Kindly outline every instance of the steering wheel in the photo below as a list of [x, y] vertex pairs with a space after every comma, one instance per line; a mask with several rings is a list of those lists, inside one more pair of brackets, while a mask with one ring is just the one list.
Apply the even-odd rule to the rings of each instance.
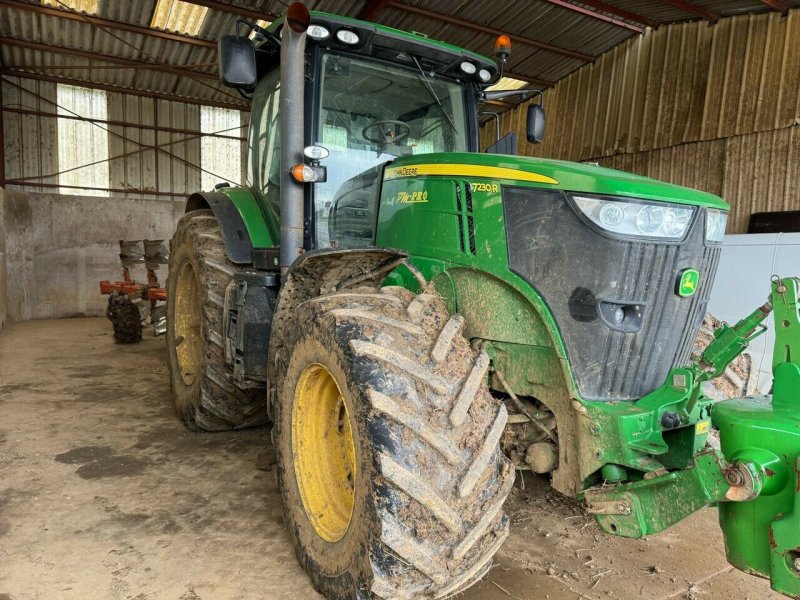
[[[396, 120], [377, 120], [362, 129], [362, 136], [370, 142], [381, 145], [396, 144], [408, 138], [412, 130], [405, 122]], [[373, 129], [376, 131], [375, 135], [370, 135]]]

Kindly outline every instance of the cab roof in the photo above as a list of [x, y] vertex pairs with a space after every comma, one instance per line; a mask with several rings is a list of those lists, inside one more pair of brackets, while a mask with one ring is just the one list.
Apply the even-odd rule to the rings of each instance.
[[[407, 32], [373, 23], [317, 11], [310, 11], [311, 25], [320, 25], [328, 29], [330, 35], [324, 39], [318, 40], [309, 37], [309, 43], [317, 43], [324, 47], [383, 59], [393, 63], [406, 64], [412, 68], [416, 67], [412, 56], [418, 60], [423, 69], [442, 75], [464, 79], [472, 77], [477, 78], [477, 72], [481, 69], [487, 69], [494, 79], [497, 71], [497, 64], [492, 59], [459, 47], [413, 32]], [[341, 42], [336, 36], [337, 32], [342, 29], [351, 31], [357, 34], [359, 39], [358, 43], [352, 45]], [[476, 67], [476, 74], [471, 76], [464, 73], [460, 66], [462, 62], [472, 62]], [[283, 26], [284, 16], [270, 24], [269, 30], [277, 34]]]

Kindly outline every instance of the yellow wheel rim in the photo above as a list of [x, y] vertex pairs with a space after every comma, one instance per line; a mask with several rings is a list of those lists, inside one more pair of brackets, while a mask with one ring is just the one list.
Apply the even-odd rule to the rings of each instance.
[[354, 483], [356, 472], [353, 435], [348, 411], [338, 384], [327, 368], [315, 362], [304, 369], [295, 388], [294, 405], [292, 416], [292, 447], [296, 477], [306, 515], [319, 536], [328, 542], [336, 542], [343, 537], [351, 521], [354, 503]]
[[183, 263], [178, 271], [175, 298], [169, 300], [175, 302], [174, 323], [175, 342], [178, 365], [184, 385], [191, 386], [199, 374], [203, 361], [203, 349], [201, 327], [201, 317], [199, 288], [196, 275], [192, 264], [188, 260]]

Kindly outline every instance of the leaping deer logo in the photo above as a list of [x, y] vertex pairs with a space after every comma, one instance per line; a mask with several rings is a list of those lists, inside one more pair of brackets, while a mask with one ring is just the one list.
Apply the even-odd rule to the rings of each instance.
[[679, 287], [679, 294], [684, 297], [693, 295], [696, 291], [699, 280], [699, 274], [696, 270], [692, 269], [684, 272], [681, 277]]

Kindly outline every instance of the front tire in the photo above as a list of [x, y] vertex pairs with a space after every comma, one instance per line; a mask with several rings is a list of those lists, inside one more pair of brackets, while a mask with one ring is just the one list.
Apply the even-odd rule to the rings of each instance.
[[468, 587], [483, 576], [508, 532], [508, 520], [501, 508], [513, 484], [514, 472], [498, 445], [507, 417], [506, 408], [490, 396], [485, 381], [489, 360], [484, 352], [475, 353], [460, 333], [464, 319], [448, 315], [442, 302], [430, 292], [415, 296], [401, 287], [330, 294], [302, 304], [296, 310], [284, 350], [277, 360], [279, 391], [273, 434], [277, 452], [278, 478], [287, 524], [299, 559], [317, 589], [329, 599], [348, 600], [370, 598], [399, 599], [446, 597]]
[[217, 431], [247, 427], [266, 422], [268, 415], [264, 390], [243, 390], [232, 384], [225, 360], [223, 335], [224, 299], [227, 286], [232, 281], [236, 266], [228, 260], [216, 218], [210, 210], [188, 212], [179, 222], [171, 243], [169, 262], [167, 317], [167, 359], [171, 388], [177, 414], [190, 429]]

